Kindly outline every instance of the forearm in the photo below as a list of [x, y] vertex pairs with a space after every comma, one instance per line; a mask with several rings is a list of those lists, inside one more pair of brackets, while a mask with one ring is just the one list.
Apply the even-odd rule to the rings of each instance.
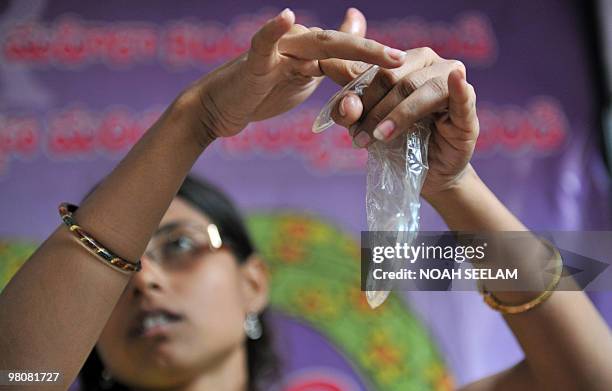
[[[66, 387], [75, 377], [96, 341], [128, 281], [129, 277], [104, 265], [74, 240], [65, 226], [60, 226], [37, 250], [9, 283], [0, 297], [0, 352], [0, 369], [52, 369], [64, 373]], [[111, 250], [130, 261], [136, 261], [144, 251], [148, 241], [187, 173], [205, 147], [195, 135], [197, 123], [193, 122], [184, 101], [174, 103], [132, 149], [122, 161], [81, 206], [75, 217], [78, 224]]]
[[84, 202], [77, 213], [77, 221], [96, 237], [100, 237], [117, 247], [113, 249], [129, 260], [134, 260], [142, 254], [150, 237], [157, 228], [162, 217], [185, 177], [206, 146], [199, 142], [202, 138], [197, 133], [202, 132], [201, 125], [193, 119], [194, 108], [190, 101], [181, 97], [168, 108], [162, 116], [132, 149], [113, 171]]
[[[525, 352], [528, 370], [533, 380], [534, 387], [559, 390], [597, 390], [612, 389], [612, 339], [608, 328], [590, 301], [583, 292], [566, 292], [558, 291], [542, 304], [531, 310], [520, 314], [503, 316]], [[459, 185], [447, 192], [427, 199], [441, 215], [452, 231], [521, 231], [526, 229], [524, 225], [510, 213], [478, 177], [470, 167]], [[500, 292], [498, 299], [515, 304], [533, 296], [533, 292]], [[530, 259], [525, 259], [524, 264], [528, 263]]]

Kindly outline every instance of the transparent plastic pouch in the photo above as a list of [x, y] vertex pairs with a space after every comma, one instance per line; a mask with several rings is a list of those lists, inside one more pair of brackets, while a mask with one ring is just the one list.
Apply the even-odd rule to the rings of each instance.
[[[417, 235], [419, 228], [420, 192], [428, 170], [427, 157], [428, 141], [433, 123], [430, 119], [415, 124], [413, 129], [388, 143], [374, 142], [368, 148], [366, 206], [368, 227], [369, 231], [390, 231], [397, 232], [397, 242], [412, 244]], [[373, 65], [333, 96], [322, 109], [313, 125], [313, 132], [320, 133], [334, 124], [331, 114], [332, 110], [347, 93], [354, 93], [361, 96], [378, 71], [378, 66]], [[372, 308], [379, 306], [387, 299], [391, 289], [390, 283], [372, 279], [372, 273], [368, 273], [369, 277], [366, 282], [366, 298]], [[390, 271], [398, 271], [401, 267], [400, 263], [391, 261], [384, 269]]]
[[[374, 233], [370, 237], [376, 245], [395, 246], [395, 242], [410, 245], [414, 242], [419, 230], [420, 194], [428, 169], [427, 158], [427, 150], [431, 121], [416, 123], [413, 130], [387, 143], [375, 142], [368, 149], [366, 205], [368, 227], [369, 231], [378, 232], [396, 232], [396, 240], [392, 243], [383, 243], [391, 236], [383, 234], [377, 239]], [[391, 289], [389, 280], [374, 280], [369, 272], [366, 282], [366, 295], [369, 305], [374, 308], [382, 304], [388, 296]], [[399, 270], [403, 264], [391, 260], [384, 270], [394, 272]]]

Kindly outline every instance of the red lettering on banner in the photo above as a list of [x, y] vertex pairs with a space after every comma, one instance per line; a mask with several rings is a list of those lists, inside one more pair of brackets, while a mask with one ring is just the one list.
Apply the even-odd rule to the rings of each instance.
[[[184, 20], [171, 22], [165, 27], [141, 22], [112, 22], [104, 23], [84, 21], [73, 15], [59, 17], [55, 22], [48, 25], [40, 22], [31, 22], [12, 27], [2, 37], [2, 50], [6, 61], [24, 64], [76, 67], [99, 62], [112, 66], [127, 66], [159, 60], [164, 64], [176, 67], [210, 65], [226, 61], [243, 53], [250, 47], [251, 37], [266, 20], [276, 14], [276, 10], [268, 9], [257, 14], [239, 15], [229, 25], [211, 21]], [[390, 46], [402, 48], [429, 46], [437, 50], [441, 56], [461, 59], [471, 64], [490, 64], [496, 56], [496, 41], [487, 17], [481, 14], [474, 13], [460, 16], [452, 23], [430, 22], [416, 19], [404, 20], [390, 20], [373, 23], [369, 29], [369, 36]], [[309, 11], [299, 11], [300, 23], [308, 25], [320, 25]]]
[[531, 112], [533, 116], [532, 124], [534, 129], [534, 138], [533, 136], [534, 146], [539, 150], [545, 152], [552, 151], [558, 148], [564, 143], [568, 129], [568, 122], [559, 104], [549, 99], [542, 98], [535, 101], [531, 106]]
[[520, 109], [507, 109], [502, 112], [503, 119], [502, 120], [504, 127], [500, 129], [501, 131], [498, 135], [499, 140], [505, 149], [512, 151], [516, 151], [524, 148], [531, 143], [531, 137], [533, 133], [528, 116], [523, 115]]
[[300, 158], [305, 161], [307, 166], [320, 172], [349, 171], [362, 168], [367, 157], [367, 151], [353, 149], [351, 140], [347, 133], [336, 126], [319, 135], [312, 133], [311, 128], [315, 112], [309, 108], [299, 111], [294, 111], [281, 117], [251, 124], [241, 133], [237, 136], [221, 139], [220, 151], [231, 157], [242, 158], [254, 154], [275, 157], [286, 154]]
[[5, 59], [12, 61], [36, 63], [48, 60], [49, 56], [49, 38], [44, 30], [39, 28], [38, 24], [32, 23], [20, 25], [10, 30], [6, 35], [3, 42], [3, 51]]
[[47, 150], [53, 157], [66, 158], [91, 156], [97, 151], [111, 156], [126, 152], [159, 117], [161, 113], [160, 109], [150, 110], [142, 114], [135, 114], [124, 108], [113, 108], [102, 114], [97, 114], [81, 108], [72, 108], [51, 115], [47, 137]]
[[331, 129], [323, 135], [312, 134], [311, 128], [314, 111], [308, 109], [278, 118], [251, 124], [238, 136], [220, 139], [220, 149], [224, 154], [233, 158], [239, 158], [257, 155], [275, 157], [283, 155], [295, 156], [306, 161], [307, 166], [312, 167], [319, 171], [353, 170], [362, 167], [367, 156], [366, 151], [353, 149], [350, 137], [338, 127]]
[[163, 40], [162, 50], [163, 56], [169, 63], [179, 66], [189, 64], [194, 58], [201, 62], [207, 63], [216, 61], [217, 59], [226, 57], [227, 50], [224, 39], [224, 26], [216, 24], [203, 25], [203, 26], [190, 25], [185, 23], [177, 23], [169, 27]]
[[471, 13], [459, 16], [454, 23], [426, 22], [419, 19], [412, 19], [396, 21], [388, 21], [373, 23], [368, 28], [368, 36], [389, 46], [405, 49], [429, 46], [443, 57], [461, 59], [472, 64], [491, 64], [495, 58], [497, 50], [497, 43], [487, 15], [476, 13]]
[[11, 154], [13, 156], [27, 158], [31, 157], [35, 152], [38, 145], [40, 127], [38, 122], [35, 118], [25, 117], [0, 119], [0, 151], [3, 155], [7, 155]]
[[252, 139], [265, 154], [274, 154], [284, 150], [289, 143], [290, 134], [291, 128], [290, 124], [284, 123], [278, 124], [278, 126], [272, 127], [267, 126], [265, 122], [261, 122], [256, 124], [250, 131], [252, 134]]
[[496, 114], [496, 110], [485, 104], [479, 104], [478, 113], [480, 128], [476, 148], [476, 152], [488, 151], [494, 149], [497, 142], [497, 135], [503, 131], [503, 123], [501, 118]]
[[[481, 62], [489, 62], [495, 56], [497, 44], [489, 22], [487, 18], [480, 15], [473, 14], [464, 17], [459, 20], [458, 26], [455, 37], [458, 46], [455, 50], [459, 57], [466, 58]], [[449, 57], [453, 56], [449, 54], [443, 54]]]
[[[52, 158], [70, 159], [93, 158], [98, 154], [111, 158], [126, 152], [161, 115], [163, 109], [159, 107], [143, 112], [135, 112], [125, 107], [114, 107], [102, 112], [92, 112], [76, 105], [64, 110], [48, 113], [46, 139], [40, 143], [43, 128], [37, 118], [29, 116], [0, 117], [0, 168], [5, 168], [12, 158], [33, 156], [42, 145]], [[335, 126], [321, 134], [312, 134], [311, 129], [312, 121], [318, 111], [309, 106], [269, 120], [253, 123], [237, 136], [220, 139], [215, 149], [228, 159], [248, 159], [256, 156], [276, 158], [282, 156], [289, 156], [302, 160], [306, 166], [317, 172], [325, 173], [362, 171], [367, 160], [366, 150], [352, 148], [352, 142], [346, 130]], [[536, 97], [525, 107], [512, 106], [500, 107], [481, 102], [478, 112], [481, 128], [476, 150], [476, 157], [491, 154], [503, 154], [536, 157], [561, 151], [568, 138], [568, 121], [559, 103], [550, 97]]]
[[238, 137], [232, 137], [223, 139], [223, 146], [226, 152], [233, 156], [243, 156], [247, 154], [253, 150], [251, 148], [253, 144], [251, 140], [251, 132], [246, 130]]
[[99, 148], [100, 148], [111, 153], [121, 152], [125, 150], [134, 143], [132, 135], [134, 132], [135, 125], [131, 116], [126, 110], [116, 109], [109, 112], [104, 115], [97, 132], [98, 142]]
[[106, 36], [106, 41], [103, 47], [108, 54], [103, 57], [110, 59], [111, 64], [120, 65], [127, 65], [147, 59], [154, 58], [157, 50], [157, 34], [153, 29], [145, 27], [129, 26], [121, 29], [111, 29]]
[[79, 23], [71, 21], [62, 21], [56, 29], [52, 41], [51, 52], [54, 58], [59, 62], [68, 65], [77, 65], [83, 63], [87, 56], [86, 45], [84, 38], [85, 31], [81, 27]]
[[557, 151], [564, 145], [568, 136], [568, 121], [559, 103], [549, 97], [540, 97], [534, 99], [525, 109], [514, 107], [493, 108], [486, 104], [481, 105], [477, 112], [480, 122], [481, 130], [477, 144], [477, 154], [494, 152], [511, 153], [522, 153], [529, 150], [533, 155], [546, 154]]
[[92, 115], [87, 111], [77, 108], [71, 108], [60, 112], [52, 116], [49, 122], [47, 145], [47, 149], [52, 155], [60, 157], [69, 157], [73, 156], [80, 157], [90, 156], [94, 149], [96, 121]]
[[312, 123], [312, 118], [304, 116], [299, 116], [291, 133], [292, 137], [292, 145], [295, 152], [305, 155], [308, 151], [314, 150], [321, 141], [317, 134], [316, 134], [311, 131]]
[[[313, 134], [310, 129], [316, 110], [306, 109], [292, 114], [251, 125], [238, 136], [221, 140], [221, 151], [232, 157], [244, 158], [254, 154], [273, 157], [284, 154], [301, 157], [309, 167], [322, 172], [351, 171], [363, 169], [368, 156], [364, 150], [354, 150], [347, 131], [336, 126], [319, 135]], [[537, 98], [527, 108], [513, 107], [495, 107], [485, 104], [481, 105], [479, 112], [481, 131], [477, 145], [476, 156], [493, 152], [511, 154], [528, 152], [532, 156], [559, 151], [563, 145], [567, 136], [567, 120], [559, 104], [550, 98]]]
[[40, 23], [33, 22], [16, 26], [7, 32], [2, 43], [2, 49], [6, 60], [12, 62], [45, 65], [62, 65], [72, 67], [78, 66], [99, 61], [112, 65], [118, 65], [122, 66], [147, 61], [155, 57], [158, 50], [158, 33], [154, 28], [142, 23], [110, 23], [103, 25], [95, 25], [83, 22], [74, 17], [67, 18], [60, 18], [58, 22], [48, 27]]
[[0, 174], [5, 171], [9, 163], [13, 158], [22, 159], [28, 159], [34, 156], [39, 146], [40, 134], [40, 125], [37, 119], [29, 116], [21, 116], [17, 117], [0, 117]]
[[13, 156], [27, 158], [33, 156], [38, 146], [40, 129], [38, 121], [34, 118], [26, 117], [19, 117], [15, 118], [2, 119], [0, 123], [0, 150], [5, 154], [12, 154]]

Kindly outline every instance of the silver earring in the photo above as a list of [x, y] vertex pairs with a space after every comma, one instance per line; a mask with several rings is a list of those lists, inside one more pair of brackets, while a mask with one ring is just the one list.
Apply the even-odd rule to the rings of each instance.
[[112, 388], [114, 384], [114, 380], [113, 380], [109, 371], [105, 368], [104, 368], [101, 374], [100, 388], [104, 389], [108, 389]]
[[244, 330], [248, 338], [252, 340], [256, 340], [260, 338], [263, 332], [261, 323], [258, 316], [256, 312], [249, 312], [246, 317], [244, 324]]

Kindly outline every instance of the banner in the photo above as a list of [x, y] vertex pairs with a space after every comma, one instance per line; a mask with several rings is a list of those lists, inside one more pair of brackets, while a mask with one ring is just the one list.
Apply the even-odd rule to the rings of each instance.
[[[239, 136], [218, 141], [201, 156], [193, 171], [222, 187], [248, 215], [252, 231], [269, 262], [278, 266], [272, 293], [272, 304], [286, 361], [288, 389], [302, 390], [302, 384], [326, 384], [315, 389], [446, 389], [509, 367], [523, 355], [502, 320], [473, 292], [400, 292], [383, 306], [383, 312], [369, 312], [357, 281], [342, 281], [343, 267], [359, 267], [359, 232], [365, 230], [365, 151], [353, 149], [347, 132], [337, 126], [317, 136], [310, 131], [315, 115], [338, 87], [326, 80], [318, 91], [302, 105], [277, 118], [249, 125]], [[6, 277], [14, 272], [22, 259], [58, 225], [57, 205], [62, 201], [78, 202], [90, 188], [107, 174], [170, 102], [192, 81], [249, 48], [251, 36], [263, 22], [286, 6], [285, 2], [117, 1], [93, 2], [35, 0], [26, 2], [11, 0], [0, 6], [0, 209], [1, 266]], [[358, 7], [368, 18], [368, 37], [400, 49], [429, 46], [443, 57], [462, 60], [477, 94], [481, 133], [473, 163], [478, 173], [509, 209], [532, 230], [611, 230], [610, 180], [603, 163], [594, 94], [595, 81], [578, 3], [571, 1], [416, 1], [340, 2], [315, 0], [292, 4], [298, 23], [326, 28], [337, 28], [348, 6]], [[421, 223], [423, 230], [445, 230], [444, 224], [431, 207], [423, 205]], [[612, 295], [600, 292], [595, 298], [610, 323]], [[362, 336], [368, 325], [389, 323], [388, 333]], [[318, 253], [307, 253], [302, 240], [319, 240]], [[348, 322], [335, 314], [354, 314], [355, 323]], [[291, 289], [309, 280], [306, 291]], [[325, 235], [342, 238], [331, 243]], [[363, 346], [365, 337], [374, 345]], [[344, 332], [354, 326], [355, 335]]]

